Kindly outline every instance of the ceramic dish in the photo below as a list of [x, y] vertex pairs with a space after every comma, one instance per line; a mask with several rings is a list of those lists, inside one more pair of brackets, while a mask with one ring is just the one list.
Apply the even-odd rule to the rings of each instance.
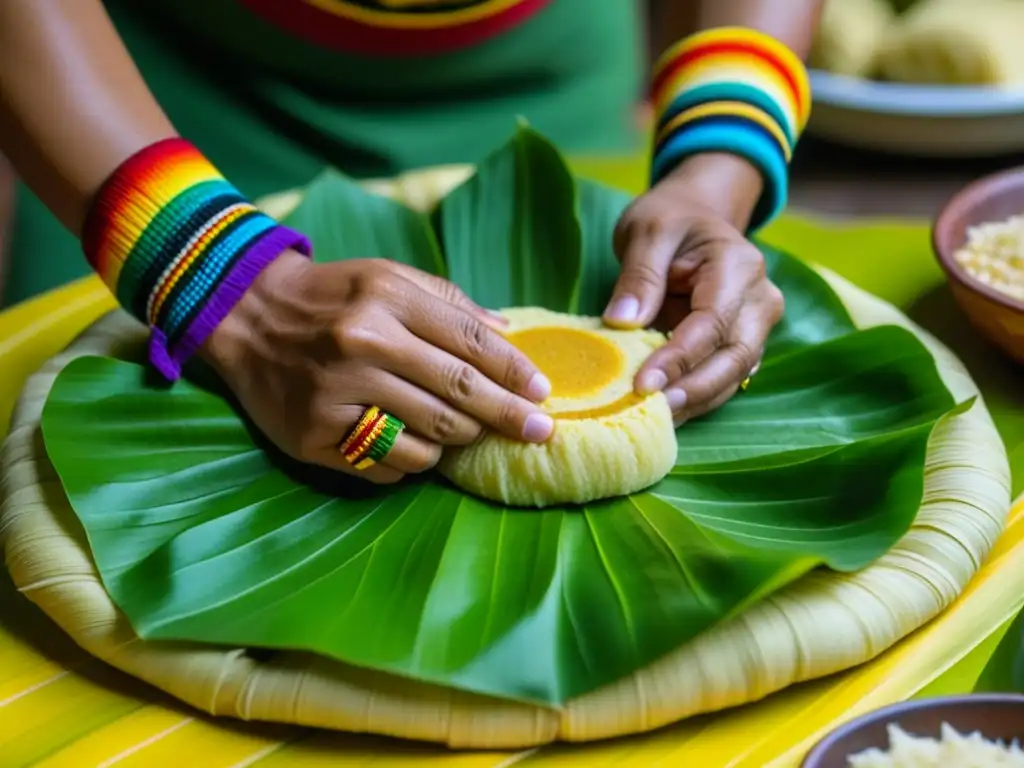
[[941, 86], [875, 82], [813, 70], [810, 74], [813, 104], [808, 132], [813, 135], [858, 148], [897, 154], [938, 157], [981, 157], [1024, 151], [1024, 88], [1012, 89], [959, 86]]
[[968, 227], [985, 223], [1002, 221], [1012, 216], [1024, 214], [1024, 168], [1017, 168], [984, 177], [967, 186], [948, 201], [935, 221], [932, 234], [933, 246], [937, 258], [948, 279], [953, 295], [970, 322], [978, 331], [1018, 362], [1024, 364], [1024, 303], [969, 276], [954, 258], [954, 253], [966, 243]]
[[803, 761], [802, 768], [849, 768], [847, 757], [873, 747], [886, 749], [888, 745], [887, 726], [897, 723], [906, 733], [920, 737], [939, 737], [941, 725], [945, 722], [964, 735], [980, 731], [985, 738], [1009, 743], [1016, 739], [1024, 742], [1024, 696], [992, 694], [913, 700], [897, 704], [869, 713], [846, 724], [831, 733], [815, 746]]

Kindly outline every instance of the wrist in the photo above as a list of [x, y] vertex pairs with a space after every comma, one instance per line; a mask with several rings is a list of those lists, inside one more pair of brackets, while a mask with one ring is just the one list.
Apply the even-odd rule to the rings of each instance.
[[[653, 99], [658, 117], [651, 173], [652, 184], [682, 174], [704, 185], [713, 205], [744, 230], [756, 230], [785, 208], [788, 185], [788, 166], [796, 143], [809, 115], [810, 93], [806, 70], [796, 54], [778, 41], [755, 30], [743, 28], [720, 28], [697, 33], [670, 49], [657, 64], [653, 87]], [[748, 192], [759, 187], [761, 196], [750, 207]], [[756, 169], [761, 181], [754, 180], [751, 168]]]
[[764, 178], [762, 172], [747, 159], [730, 153], [709, 152], [694, 155], [685, 159], [662, 180], [661, 184], [679, 185], [686, 190], [689, 197], [698, 199], [701, 203], [741, 232], [747, 231], [752, 215], [764, 191]]
[[289, 248], [309, 253], [311, 246], [307, 238], [274, 221], [241, 195], [190, 143], [178, 137], [151, 144], [128, 159], [106, 180], [94, 198], [83, 230], [82, 243], [88, 259], [116, 296], [123, 307], [151, 329], [149, 355], [151, 363], [169, 382], [177, 379], [186, 360], [198, 351], [267, 267]]

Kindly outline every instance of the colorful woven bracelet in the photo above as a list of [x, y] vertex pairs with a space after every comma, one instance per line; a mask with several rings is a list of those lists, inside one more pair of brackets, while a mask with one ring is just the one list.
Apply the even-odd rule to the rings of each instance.
[[706, 152], [724, 152], [741, 156], [757, 167], [764, 178], [764, 192], [751, 217], [750, 230], [755, 230], [773, 218], [786, 206], [788, 179], [788, 163], [809, 116], [811, 99], [806, 67], [790, 49], [772, 37], [752, 29], [728, 27], [704, 31], [687, 38], [668, 50], [656, 65], [653, 92], [654, 107], [658, 116], [652, 163], [652, 186], [688, 157]]
[[151, 328], [150, 360], [165, 378], [173, 381], [181, 375], [181, 367], [228, 314], [264, 268], [288, 248], [309, 255], [312, 247], [306, 237], [281, 225], [255, 208], [187, 141], [173, 137], [147, 147], [124, 162], [100, 188], [87, 217], [81, 242], [88, 260], [125, 309]]

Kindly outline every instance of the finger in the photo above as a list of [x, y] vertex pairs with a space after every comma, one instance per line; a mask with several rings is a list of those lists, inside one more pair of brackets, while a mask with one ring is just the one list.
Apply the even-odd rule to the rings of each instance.
[[738, 390], [738, 386], [734, 386], [726, 390], [709, 403], [703, 404], [699, 407], [690, 409], [684, 408], [673, 412], [673, 422], [675, 427], [679, 427], [688, 421], [710, 412], [712, 412], [726, 403], [735, 395]]
[[642, 220], [629, 220], [627, 211], [616, 230], [615, 245], [622, 267], [610, 301], [603, 315], [606, 325], [619, 328], [633, 328], [647, 326], [658, 313], [665, 296], [668, 271], [681, 238], [678, 232], [673, 235]]
[[745, 246], [717, 251], [708, 256], [703, 266], [694, 274], [693, 292], [691, 296], [691, 311], [675, 329], [669, 342], [650, 356], [637, 373], [635, 384], [639, 393], [647, 393], [678, 381], [702, 364], [734, 334], [734, 326], [742, 308], [758, 299], [748, 296], [750, 287], [763, 278], [763, 259], [753, 246]]
[[692, 310], [675, 329], [667, 343], [653, 352], [642, 365], [635, 379], [635, 386], [639, 393], [645, 394], [661, 390], [667, 385], [677, 383], [707, 360], [724, 342], [729, 331], [729, 319], [712, 310]]
[[341, 437], [335, 445], [328, 444], [311, 455], [310, 461], [321, 466], [338, 471], [348, 475], [361, 478], [376, 484], [394, 484], [401, 480], [405, 473], [393, 467], [382, 464], [375, 464], [362, 470], [358, 470], [347, 461], [342, 453], [341, 446], [352, 425], [339, 431]]
[[735, 340], [723, 346], [692, 372], [682, 378], [669, 388], [685, 393], [685, 403], [674, 410], [688, 418], [711, 409], [709, 405], [717, 401], [724, 392], [734, 392], [739, 385], [757, 366], [763, 353], [763, 347], [771, 326], [768, 318], [759, 307], [741, 316]]
[[407, 430], [403, 430], [396, 440], [392, 448], [380, 463], [406, 474], [417, 474], [430, 470], [436, 466], [441, 457], [442, 448], [439, 444], [430, 442], [412, 434]]
[[477, 420], [485, 426], [515, 439], [530, 442], [545, 442], [553, 432], [553, 420], [533, 403], [508, 391], [468, 362], [411, 336], [397, 345], [391, 373], [398, 375], [439, 397], [457, 410]]
[[373, 400], [376, 405], [402, 420], [408, 430], [436, 445], [445, 446], [469, 445], [480, 435], [482, 428], [480, 423], [424, 389], [391, 372], [379, 370], [364, 380], [366, 388], [361, 394], [364, 398]]
[[397, 262], [392, 262], [394, 268], [400, 274], [418, 287], [446, 303], [454, 305], [471, 314], [481, 321], [502, 331], [508, 324], [508, 319], [498, 312], [489, 310], [481, 306], [468, 297], [460, 288], [450, 281]]
[[[551, 384], [530, 359], [507, 339], [472, 315], [431, 295], [420, 293], [409, 298], [415, 305], [407, 315], [406, 328], [421, 339], [463, 361], [504, 390], [535, 402], [543, 402], [551, 393]], [[435, 388], [429, 388], [447, 400], [453, 386], [462, 386], [457, 380], [440, 392]], [[468, 377], [472, 376], [463, 366], [457, 371], [448, 373]]]

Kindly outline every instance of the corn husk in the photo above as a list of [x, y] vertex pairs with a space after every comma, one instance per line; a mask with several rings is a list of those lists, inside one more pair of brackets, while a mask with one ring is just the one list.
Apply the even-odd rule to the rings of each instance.
[[[305, 653], [282, 653], [262, 662], [238, 649], [140, 641], [102, 588], [82, 532], [38, 437], [41, 410], [56, 374], [75, 356], [111, 353], [125, 345], [144, 343], [142, 328], [117, 312], [103, 319], [29, 380], [13, 417], [12, 431], [1, 453], [5, 501], [0, 520], [5, 558], [17, 587], [90, 653], [200, 709], [214, 714], [436, 741], [459, 747], [526, 747], [559, 740], [582, 741], [649, 730], [687, 717], [754, 701], [797, 682], [827, 675], [870, 660], [946, 608], [970, 581], [1003, 529], [1009, 502], [1009, 470], [1004, 449], [982, 400], [937, 425], [928, 447], [923, 501], [915, 525], [887, 555], [857, 574], [816, 571], [627, 678], [570, 702], [561, 712], [462, 693], [355, 668]], [[913, 330], [935, 355], [942, 377], [958, 401], [978, 394], [964, 367], [948, 350], [890, 306], [829, 273], [823, 273], [860, 327], [897, 323]], [[406, 176], [394, 184], [376, 183], [378, 189], [425, 208], [469, 173], [464, 169], [450, 169], [440, 174]], [[300, 198], [292, 193], [266, 202], [275, 215], [284, 215]]]

